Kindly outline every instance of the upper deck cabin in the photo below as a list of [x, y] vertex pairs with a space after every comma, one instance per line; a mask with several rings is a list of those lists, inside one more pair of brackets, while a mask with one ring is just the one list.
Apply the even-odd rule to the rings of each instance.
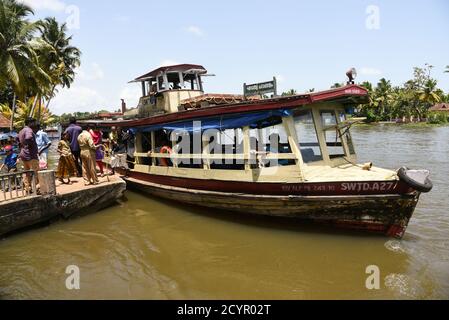
[[207, 70], [202, 65], [188, 64], [179, 64], [181, 65], [164, 66], [143, 75], [131, 81], [141, 83], [142, 91], [142, 96], [139, 102], [139, 117], [146, 117], [160, 114], [177, 112], [181, 101], [197, 97], [204, 93], [202, 77], [207, 74]]

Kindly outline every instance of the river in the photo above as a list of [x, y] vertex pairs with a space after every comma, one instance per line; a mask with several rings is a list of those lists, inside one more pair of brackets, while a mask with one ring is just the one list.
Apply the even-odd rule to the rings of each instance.
[[[234, 214], [217, 214], [209, 210], [187, 207], [129, 192], [126, 201], [96, 214], [70, 221], [64, 221], [16, 235], [0, 241], [0, 298], [8, 299], [271, 299], [449, 299], [449, 170], [449, 127], [414, 127], [390, 125], [354, 127], [353, 134], [360, 162], [372, 161], [377, 166], [389, 168], [409, 167], [430, 169], [435, 187], [431, 193], [423, 195], [403, 240], [398, 241], [382, 237], [340, 232], [270, 219], [242, 217]], [[380, 290], [368, 290], [365, 285], [366, 268], [371, 265], [379, 266], [381, 285]], [[67, 290], [65, 284], [67, 276], [65, 268], [74, 264], [80, 268], [80, 290]]]

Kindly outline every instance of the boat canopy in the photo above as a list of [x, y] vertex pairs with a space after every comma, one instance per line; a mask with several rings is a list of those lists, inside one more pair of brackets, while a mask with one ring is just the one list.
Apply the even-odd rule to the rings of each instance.
[[130, 82], [139, 82], [147, 80], [154, 79], [163, 74], [175, 74], [182, 73], [186, 75], [205, 74], [208, 72], [203, 66], [194, 64], [180, 64], [178, 65], [166, 66], [160, 67], [133, 80]]
[[213, 129], [216, 129], [221, 131], [229, 129], [241, 128], [249, 125], [250, 129], [263, 128], [276, 125], [282, 123], [282, 117], [292, 116], [294, 110], [288, 109], [276, 109], [278, 110], [273, 110], [258, 112], [244, 113], [224, 115], [177, 122], [138, 127], [132, 128], [130, 129], [134, 134], [138, 132], [150, 132], [162, 130], [166, 130], [170, 131], [177, 130], [183, 130], [190, 133], [195, 132]]

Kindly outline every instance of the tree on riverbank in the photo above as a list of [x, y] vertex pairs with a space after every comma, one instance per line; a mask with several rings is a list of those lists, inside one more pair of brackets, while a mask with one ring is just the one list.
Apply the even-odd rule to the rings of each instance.
[[[70, 45], [71, 38], [65, 34], [67, 30], [65, 24], [61, 25], [53, 18], [31, 22], [27, 19], [34, 14], [30, 7], [16, 0], [0, 0], [0, 102], [3, 106], [2, 108], [5, 112], [7, 106], [10, 110], [11, 124], [20, 124], [23, 119], [14, 120], [15, 116], [24, 117], [23, 111], [27, 110], [28, 116], [33, 115], [41, 119], [43, 123], [52, 117], [40, 117], [47, 112], [45, 107], [54, 95], [58, 86], [67, 87], [73, 82], [75, 74], [74, 69], [80, 65], [80, 51]], [[20, 109], [15, 107], [21, 105]]]
[[[367, 82], [360, 84], [368, 90], [369, 96], [369, 103], [361, 105], [357, 108], [357, 115], [367, 117], [369, 122], [384, 121], [391, 121], [395, 119], [406, 119], [410, 120], [412, 118], [421, 121], [425, 119], [433, 118], [429, 111], [432, 106], [438, 103], [448, 101], [449, 95], [445, 94], [443, 90], [437, 88], [437, 80], [431, 77], [431, 73], [433, 66], [427, 64], [422, 68], [418, 67], [414, 68], [413, 79], [409, 80], [402, 86], [392, 86], [390, 81], [383, 78], [378, 83], [375, 88], [371, 83]], [[446, 121], [444, 117], [440, 117], [442, 121]]]

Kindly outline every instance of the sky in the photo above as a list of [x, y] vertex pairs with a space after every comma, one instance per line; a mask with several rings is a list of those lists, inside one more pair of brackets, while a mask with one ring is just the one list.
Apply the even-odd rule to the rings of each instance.
[[229, 93], [242, 94], [243, 84], [269, 81], [276, 75], [280, 92], [291, 88], [303, 93], [310, 89], [325, 90], [335, 83], [346, 81], [345, 72], [353, 66], [358, 70], [358, 82], [369, 81], [375, 83], [383, 76], [395, 85], [401, 85], [412, 77], [414, 66], [433, 65], [432, 76], [438, 80], [440, 88], [449, 93], [449, 73], [444, 73], [445, 66], [449, 65], [449, 1], [445, 0], [344, 0], [336, 1], [314, 0], [301, 1], [295, 0], [258, 1], [252, 0], [203, 1], [199, 0], [177, 1], [130, 0], [124, 1], [98, 0], [22, 0], [35, 10], [35, 19], [54, 15], [60, 22], [66, 22], [74, 43], [82, 52], [82, 64], [70, 89], [60, 89], [50, 106], [52, 113], [59, 114], [80, 111], [117, 110], [120, 106], [120, 99], [124, 98], [129, 107], [135, 107], [141, 94], [140, 84], [128, 84], [131, 80], [160, 66], [181, 63], [202, 64], [214, 77], [205, 77], [205, 91], [211, 93]]

